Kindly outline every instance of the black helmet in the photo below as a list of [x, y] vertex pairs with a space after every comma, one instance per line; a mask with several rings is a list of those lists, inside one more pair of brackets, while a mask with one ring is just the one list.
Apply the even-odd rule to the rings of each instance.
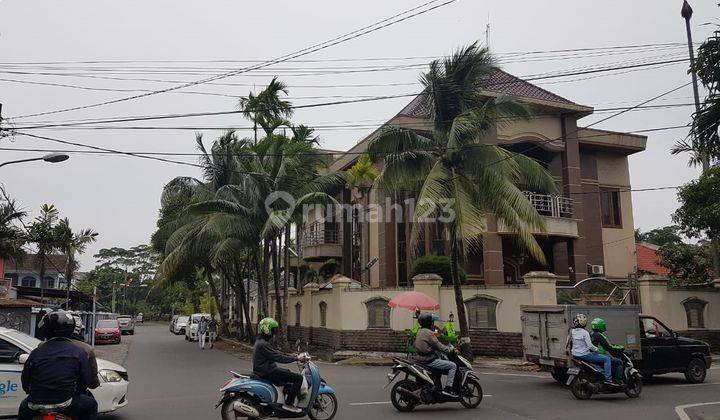
[[432, 314], [428, 313], [424, 313], [418, 316], [418, 322], [421, 327], [426, 328], [430, 328], [433, 324], [434, 320]]
[[62, 310], [58, 310], [47, 313], [42, 318], [38, 326], [43, 332], [43, 336], [47, 339], [57, 337], [61, 337], [70, 338], [75, 330], [76, 324], [75, 318], [69, 313]]

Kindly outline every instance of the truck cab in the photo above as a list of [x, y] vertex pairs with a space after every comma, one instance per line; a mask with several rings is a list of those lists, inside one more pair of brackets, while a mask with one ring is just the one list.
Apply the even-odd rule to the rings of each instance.
[[710, 349], [707, 343], [700, 341], [680, 336], [655, 317], [640, 314], [640, 330], [642, 359], [636, 362], [636, 366], [644, 377], [648, 377], [658, 374], [677, 372], [684, 373], [688, 383], [700, 383], [704, 381], [706, 376], [706, 371], [711, 365]]

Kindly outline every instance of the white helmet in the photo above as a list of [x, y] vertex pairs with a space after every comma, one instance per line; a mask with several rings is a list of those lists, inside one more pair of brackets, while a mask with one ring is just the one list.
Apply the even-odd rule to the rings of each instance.
[[587, 325], [588, 319], [586, 315], [584, 314], [576, 314], [573, 320], [573, 323], [574, 327], [578, 327], [583, 328]]

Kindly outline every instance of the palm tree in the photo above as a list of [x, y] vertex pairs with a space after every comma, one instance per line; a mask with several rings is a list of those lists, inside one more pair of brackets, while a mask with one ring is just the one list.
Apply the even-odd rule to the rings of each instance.
[[286, 121], [293, 115], [293, 110], [289, 102], [280, 98], [281, 93], [287, 95], [287, 85], [283, 82], [274, 77], [265, 89], [256, 95], [250, 92], [247, 97], [242, 97], [239, 102], [239, 108], [242, 112], [244, 116], [252, 121], [254, 125], [254, 142], [256, 145], [258, 141], [257, 132], [257, 127], [259, 124], [264, 131], [266, 136], [271, 136], [276, 128], [282, 125], [291, 125]]
[[66, 257], [65, 276], [67, 295], [67, 300], [66, 307], [69, 307], [70, 292], [74, 272], [80, 267], [76, 259], [76, 254], [80, 254], [84, 253], [88, 245], [97, 240], [98, 233], [90, 229], [83, 229], [77, 232], [73, 232], [68, 219], [64, 218], [59, 221], [55, 228], [55, 232], [58, 248]]
[[543, 220], [518, 187], [522, 186], [541, 191], [555, 191], [555, 181], [544, 168], [530, 158], [487, 143], [482, 139], [505, 117], [526, 117], [529, 113], [525, 107], [509, 99], [484, 96], [481, 91], [485, 90], [488, 79], [498, 68], [488, 50], [473, 44], [455, 52], [451, 57], [431, 62], [429, 71], [420, 78], [424, 88], [423, 98], [431, 114], [433, 129], [427, 137], [404, 128], [388, 128], [370, 144], [368, 151], [372, 158], [384, 158], [384, 166], [374, 185], [391, 192], [416, 194], [417, 204], [413, 218], [410, 249], [415, 251], [423, 216], [444, 213], [444, 230], [449, 243], [455, 298], [461, 333], [468, 338], [468, 328], [459, 274], [459, 260], [471, 250], [480, 248], [488, 214], [495, 214], [514, 233], [518, 243], [529, 251], [536, 260], [544, 263], [545, 257], [532, 232], [544, 232]]
[[22, 247], [26, 239], [24, 233], [21, 228], [16, 225], [27, 215], [24, 211], [18, 210], [15, 201], [6, 197], [6, 202], [0, 204], [0, 260], [17, 260], [23, 256], [24, 252]]
[[[358, 160], [346, 173], [347, 178], [346, 187], [351, 190], [356, 190], [358, 194], [358, 201], [362, 201], [362, 215], [361, 219], [364, 220], [368, 210], [371, 188], [378, 176], [378, 171], [370, 158], [367, 154], [362, 154]], [[368, 223], [366, 221], [362, 223], [364, 233], [363, 237], [369, 237]], [[369, 241], [367, 241], [365, 252], [369, 256]]]
[[35, 244], [37, 249], [36, 258], [39, 269], [41, 297], [44, 297], [45, 277], [47, 257], [55, 252], [58, 247], [58, 243], [55, 228], [59, 215], [59, 210], [52, 205], [44, 204], [41, 208], [41, 213], [29, 227], [27, 235], [28, 242]]

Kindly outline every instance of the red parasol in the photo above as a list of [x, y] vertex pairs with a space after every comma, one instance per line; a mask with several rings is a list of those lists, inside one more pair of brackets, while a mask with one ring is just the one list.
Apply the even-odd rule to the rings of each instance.
[[408, 291], [400, 294], [389, 301], [389, 306], [393, 308], [403, 308], [411, 310], [436, 310], [440, 308], [440, 304], [433, 298], [423, 293], [414, 291]]

